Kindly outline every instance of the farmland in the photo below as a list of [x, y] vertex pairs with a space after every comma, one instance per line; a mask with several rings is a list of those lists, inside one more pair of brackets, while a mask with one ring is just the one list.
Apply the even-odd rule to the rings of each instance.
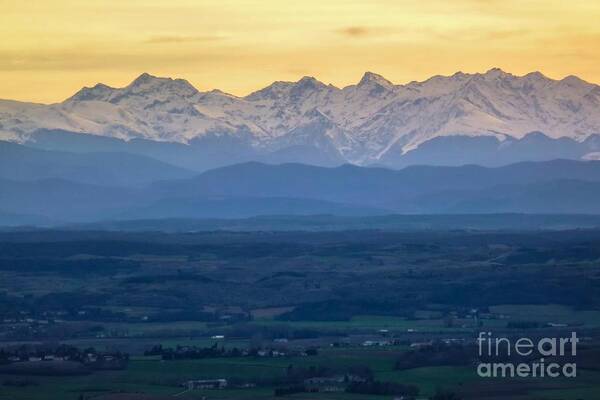
[[[600, 231], [588, 230], [568, 231], [468, 231], [204, 232], [188, 233], [69, 231], [21, 231], [0, 233], [0, 347], [5, 357], [0, 367], [0, 399], [64, 399], [173, 398], [269, 399], [282, 396], [301, 399], [392, 399], [392, 392], [418, 388], [417, 398], [444, 398], [442, 392], [466, 399], [597, 399], [600, 379]], [[577, 378], [482, 378], [477, 375], [475, 341], [479, 331], [510, 337], [564, 337], [575, 331], [581, 339]], [[66, 360], [54, 360], [59, 344], [64, 351], [81, 351], [80, 370], [50, 370], [51, 363], [67, 366]], [[227, 379], [226, 389], [185, 389], [186, 381]], [[87, 359], [125, 357], [127, 363], [97, 365]], [[309, 392], [298, 391], [301, 383], [318, 382]]]

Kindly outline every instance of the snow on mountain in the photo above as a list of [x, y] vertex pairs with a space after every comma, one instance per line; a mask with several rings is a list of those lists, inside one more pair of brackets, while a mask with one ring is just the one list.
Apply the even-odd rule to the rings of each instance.
[[423, 143], [441, 136], [491, 136], [501, 140], [508, 138], [521, 138], [531, 131], [540, 131], [552, 138], [568, 137], [581, 142], [593, 134], [600, 132], [600, 86], [588, 83], [574, 76], [555, 81], [538, 72], [516, 76], [498, 69], [493, 69], [485, 73], [467, 74], [459, 72], [451, 76], [435, 76], [425, 81], [396, 85], [375, 73], [367, 72], [357, 84], [341, 88], [323, 83], [312, 77], [304, 77], [296, 82], [276, 82], [245, 97], [238, 97], [219, 91], [199, 92], [186, 80], [154, 77], [145, 72], [124, 88], [114, 88], [101, 84], [81, 90], [60, 104], [44, 105], [0, 100], [0, 138], [25, 142], [38, 128], [57, 129], [126, 139], [139, 138], [186, 143], [206, 135], [251, 136], [252, 146], [261, 151], [278, 151], [287, 146], [311, 146], [346, 161], [363, 164], [376, 162], [392, 152], [406, 153], [417, 148]]

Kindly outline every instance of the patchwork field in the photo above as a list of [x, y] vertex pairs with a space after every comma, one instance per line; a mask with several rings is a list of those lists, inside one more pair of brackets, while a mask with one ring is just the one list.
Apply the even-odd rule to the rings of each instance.
[[[75, 232], [0, 232], [0, 356], [0, 400], [99, 399], [114, 400], [176, 398], [266, 399], [285, 397], [301, 399], [391, 399], [405, 392], [406, 399], [484, 399], [572, 400], [597, 398], [600, 388], [600, 231], [526, 232], [344, 232], [222, 232], [182, 234]], [[476, 337], [481, 331], [504, 337], [566, 337], [575, 331], [580, 339], [577, 378], [482, 378], [477, 375]], [[226, 379], [225, 389], [186, 388], [187, 381]], [[67, 363], [58, 352], [73, 354]]]

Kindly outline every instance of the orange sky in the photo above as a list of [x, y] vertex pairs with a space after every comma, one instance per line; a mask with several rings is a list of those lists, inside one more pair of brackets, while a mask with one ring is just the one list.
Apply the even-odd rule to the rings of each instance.
[[305, 75], [312, 75], [325, 82], [341, 86], [357, 82], [364, 71], [374, 71], [397, 83], [423, 79], [436, 74], [451, 74], [457, 71], [482, 72], [496, 66], [519, 75], [538, 69], [554, 79], [574, 74], [589, 81], [600, 82], [600, 1], [562, 0], [503, 0], [359, 0], [330, 1], [240, 0], [202, 1], [180, 0], [27, 0], [0, 0], [0, 98], [42, 102], [59, 102], [82, 87], [101, 82], [114, 86], [123, 86], [144, 71], [157, 75], [186, 78], [200, 90], [219, 88], [234, 94], [243, 95], [277, 80], [296, 80]]

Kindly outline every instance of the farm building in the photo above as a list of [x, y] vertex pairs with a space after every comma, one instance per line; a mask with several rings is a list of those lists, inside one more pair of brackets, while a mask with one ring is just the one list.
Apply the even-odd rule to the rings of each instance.
[[211, 380], [191, 380], [186, 382], [184, 386], [186, 386], [188, 390], [213, 389], [222, 389], [226, 388], [228, 384], [226, 379], [213, 379]]

